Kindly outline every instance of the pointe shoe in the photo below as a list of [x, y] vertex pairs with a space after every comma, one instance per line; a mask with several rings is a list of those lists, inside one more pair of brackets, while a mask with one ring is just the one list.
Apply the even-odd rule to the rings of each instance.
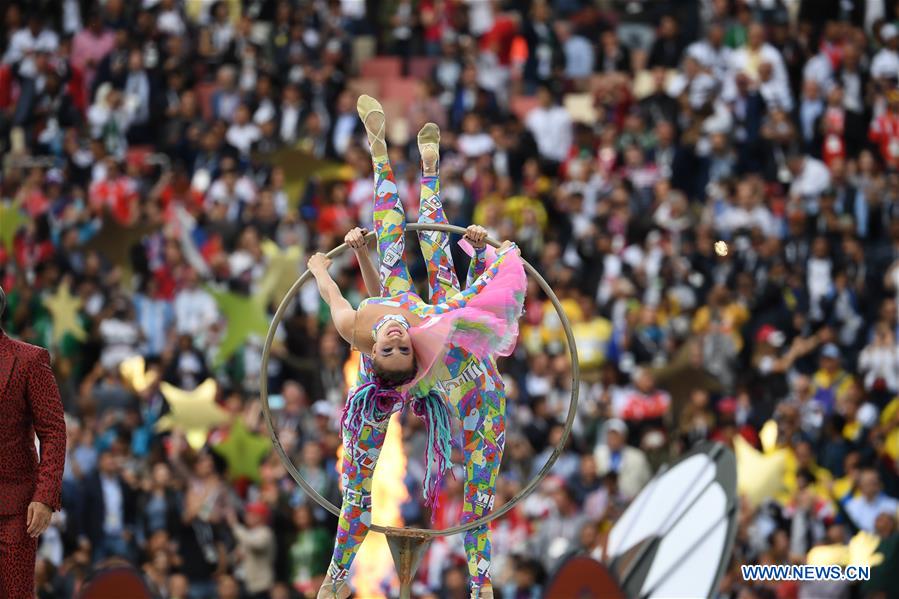
[[422, 162], [423, 174], [427, 176], [436, 176], [439, 157], [440, 129], [434, 122], [428, 122], [422, 127], [417, 136], [418, 147]]
[[470, 599], [494, 599], [493, 589], [492, 585], [486, 585], [482, 587], [472, 587], [471, 592]]
[[349, 587], [345, 581], [339, 581], [335, 583], [331, 577], [327, 574], [317, 594], [317, 599], [348, 599], [351, 593]]
[[364, 125], [367, 134], [373, 160], [376, 161], [382, 161], [387, 159], [387, 148], [385, 138], [386, 117], [382, 107], [378, 101], [372, 97], [367, 95], [360, 95], [357, 101], [357, 112]]

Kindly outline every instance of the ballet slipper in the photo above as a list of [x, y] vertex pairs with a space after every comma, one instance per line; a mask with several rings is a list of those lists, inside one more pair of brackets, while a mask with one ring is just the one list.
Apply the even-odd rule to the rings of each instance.
[[317, 594], [317, 599], [348, 599], [351, 593], [349, 587], [345, 581], [334, 582], [330, 575], [327, 574]]
[[428, 122], [422, 127], [417, 136], [418, 148], [421, 156], [423, 173], [426, 176], [436, 176], [439, 157], [440, 129], [434, 122]]
[[357, 101], [357, 111], [364, 126], [367, 134], [373, 161], [378, 162], [382, 162], [387, 160], [387, 148], [385, 138], [386, 117], [382, 107], [378, 101], [370, 96], [366, 95], [360, 95]]

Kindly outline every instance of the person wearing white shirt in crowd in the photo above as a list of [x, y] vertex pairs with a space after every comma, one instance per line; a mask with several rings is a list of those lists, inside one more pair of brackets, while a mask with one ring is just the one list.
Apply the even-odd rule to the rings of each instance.
[[493, 151], [495, 146], [493, 139], [484, 129], [479, 115], [475, 113], [470, 113], [464, 117], [462, 126], [463, 132], [458, 138], [458, 148], [461, 153], [469, 158], [485, 155]]
[[765, 33], [763, 25], [755, 23], [749, 27], [746, 45], [734, 51], [731, 55], [731, 74], [744, 72], [753, 80], [758, 81], [760, 77], [759, 70], [762, 64], [768, 63], [773, 67], [773, 78], [788, 85], [787, 72], [780, 52], [773, 46], [765, 42]]
[[215, 301], [211, 295], [199, 286], [197, 273], [192, 269], [187, 269], [185, 273], [185, 282], [183, 287], [176, 295], [174, 300], [175, 326], [177, 333], [197, 338], [203, 338], [212, 326], [218, 319], [218, 311]]
[[643, 451], [626, 443], [628, 428], [624, 421], [615, 417], [605, 424], [605, 442], [597, 445], [594, 452], [598, 473], [602, 477], [611, 472], [617, 473], [620, 491], [628, 498], [634, 498], [651, 478], [651, 471], [649, 463]]
[[134, 116], [134, 104], [125, 102], [122, 92], [114, 88], [108, 83], [104, 83], [98, 88], [94, 102], [88, 110], [87, 118], [91, 131], [92, 137], [102, 139], [107, 152], [118, 159], [123, 159], [128, 145], [126, 135], [132, 123]]
[[822, 51], [810, 58], [803, 68], [803, 80], [813, 80], [820, 85], [826, 84], [833, 77], [833, 67], [830, 59], [826, 53]]
[[823, 162], [815, 158], [797, 153], [788, 158], [788, 166], [793, 178], [789, 191], [790, 196], [803, 198], [809, 203], [817, 204], [817, 199], [824, 191], [830, 187], [831, 181], [830, 171]]
[[793, 97], [787, 80], [776, 76], [775, 66], [772, 62], [764, 61], [759, 65], [758, 72], [758, 88], [761, 95], [769, 109], [776, 107], [781, 109], [787, 112], [791, 112], [793, 108]]
[[157, 16], [157, 29], [162, 33], [175, 36], [182, 36], [186, 31], [186, 26], [182, 17], [175, 4], [175, 0], [160, 0]]
[[37, 66], [34, 60], [34, 54], [38, 52], [54, 53], [59, 45], [58, 35], [52, 30], [44, 27], [43, 19], [39, 11], [35, 9], [30, 13], [27, 26], [15, 32], [11, 37], [6, 51], [3, 58], [3, 62], [17, 67], [17, 74], [21, 77], [31, 78], [37, 76]]
[[235, 112], [233, 121], [227, 131], [226, 136], [227, 142], [238, 150], [242, 156], [248, 156], [255, 142], [259, 140], [261, 136], [260, 128], [252, 121], [249, 109], [246, 105], [241, 104]]
[[761, 229], [766, 236], [776, 234], [776, 223], [774, 217], [762, 201], [762, 195], [756, 184], [750, 181], [743, 180], [738, 183], [736, 189], [736, 196], [731, 204], [726, 207], [721, 215], [716, 219], [716, 227], [723, 231], [731, 234], [742, 229]]
[[864, 374], [864, 386], [866, 390], [871, 391], [879, 388], [890, 393], [895, 393], [899, 388], [899, 346], [897, 346], [894, 331], [887, 324], [882, 322], [875, 327], [874, 340], [861, 351], [858, 361], [859, 371]]
[[725, 29], [720, 23], [712, 23], [705, 38], [692, 43], [686, 48], [686, 55], [694, 59], [716, 77], [719, 81], [723, 81], [729, 73], [733, 50], [724, 44]]
[[860, 493], [846, 501], [845, 506], [846, 512], [856, 526], [865, 531], [871, 533], [875, 533], [875, 522], [880, 514], [886, 513], [896, 517], [899, 512], [899, 501], [883, 493], [880, 477], [876, 469], [871, 468], [861, 471], [858, 485]]
[[113, 371], [117, 369], [121, 362], [137, 354], [141, 335], [140, 330], [135, 320], [132, 305], [126, 297], [117, 297], [112, 301], [108, 311], [101, 319], [97, 329], [103, 344], [103, 349], [100, 356], [100, 363], [108, 371]]
[[539, 106], [528, 113], [525, 122], [527, 127], [534, 137], [541, 157], [554, 162], [562, 162], [567, 156], [573, 137], [573, 129], [570, 115], [562, 106], [555, 104], [552, 92], [547, 86], [541, 86], [538, 91]]
[[229, 158], [222, 161], [220, 177], [214, 181], [208, 190], [205, 199], [207, 204], [220, 203], [228, 206], [228, 218], [233, 221], [237, 219], [244, 205], [254, 203], [256, 199], [256, 188], [248, 177], [239, 175], [233, 159]]
[[870, 75], [875, 78], [880, 79], [889, 79], [894, 81], [899, 78], [899, 28], [895, 25], [891, 23], [887, 23], [880, 28], [880, 35], [884, 45], [874, 56], [870, 68]]

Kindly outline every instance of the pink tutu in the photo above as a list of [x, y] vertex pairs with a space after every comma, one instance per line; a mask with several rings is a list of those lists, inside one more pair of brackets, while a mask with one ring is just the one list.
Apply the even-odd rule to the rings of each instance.
[[519, 331], [518, 321], [522, 313], [527, 281], [521, 258], [516, 252], [506, 252], [496, 267], [496, 272], [477, 294], [453, 308], [454, 300], [450, 299], [445, 305], [448, 309], [444, 312], [427, 316], [420, 325], [409, 328], [419, 368], [418, 374], [407, 389], [414, 394], [428, 391], [437, 385], [437, 370], [449, 348], [453, 346], [460, 347], [480, 359], [486, 359], [494, 355], [507, 356], [514, 350]]

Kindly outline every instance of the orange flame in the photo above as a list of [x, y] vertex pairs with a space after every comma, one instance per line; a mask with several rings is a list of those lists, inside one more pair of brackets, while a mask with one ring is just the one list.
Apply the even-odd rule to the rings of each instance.
[[[403, 522], [399, 508], [409, 497], [404, 481], [407, 463], [402, 444], [402, 429], [398, 414], [393, 414], [372, 481], [372, 522], [382, 526], [402, 526]], [[384, 588], [388, 586], [392, 594], [396, 594], [400, 588], [390, 551], [384, 534], [369, 532], [357, 555], [352, 568], [351, 580], [356, 596], [368, 599], [385, 599]], [[348, 388], [355, 380], [359, 356], [357, 352], [353, 352], [344, 368]], [[338, 449], [337, 470], [342, 474], [342, 446]]]

